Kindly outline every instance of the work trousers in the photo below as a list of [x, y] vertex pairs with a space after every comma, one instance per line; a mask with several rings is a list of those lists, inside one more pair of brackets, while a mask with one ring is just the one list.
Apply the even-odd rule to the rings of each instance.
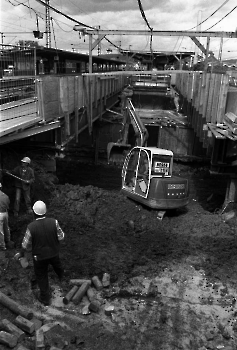
[[3, 212], [5, 213], [0, 213], [0, 248], [4, 248], [6, 247], [5, 244], [6, 243], [10, 241], [10, 231], [8, 223], [8, 212]]
[[32, 211], [31, 204], [30, 191], [30, 187], [25, 190], [21, 189], [23, 188], [18, 188], [17, 186], [16, 191], [14, 207], [14, 213], [18, 213], [19, 211], [20, 206], [21, 194], [23, 193], [24, 198], [25, 202], [28, 212], [30, 212]]
[[35, 275], [39, 289], [40, 289], [40, 296], [42, 301], [47, 303], [50, 299], [50, 293], [48, 275], [48, 269], [49, 265], [51, 265], [60, 280], [62, 279], [64, 272], [59, 256], [59, 255], [55, 256], [55, 257], [38, 261], [33, 258], [34, 269]]

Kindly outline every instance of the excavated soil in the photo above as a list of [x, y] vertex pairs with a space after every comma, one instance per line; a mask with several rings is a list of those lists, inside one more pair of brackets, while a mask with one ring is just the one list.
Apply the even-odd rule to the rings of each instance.
[[[32, 200], [43, 199], [48, 203], [48, 216], [57, 218], [65, 234], [65, 239], [61, 246], [61, 257], [65, 270], [65, 278], [61, 286], [51, 268], [49, 273], [52, 292], [52, 304], [48, 307], [42, 306], [35, 297], [35, 292], [31, 290], [32, 261], [27, 269], [23, 269], [20, 264], [13, 259], [14, 254], [18, 251], [27, 225], [32, 220], [23, 211], [17, 221], [10, 213], [10, 224], [15, 248], [2, 253], [0, 291], [21, 304], [33, 310], [35, 318], [43, 323], [46, 349], [54, 347], [61, 349], [134, 350], [174, 350], [237, 349], [237, 310], [236, 306], [237, 288], [237, 268], [236, 219], [234, 206], [226, 209], [227, 214], [222, 213], [227, 179], [209, 174], [208, 167], [176, 163], [174, 169], [175, 174], [190, 179], [190, 201], [188, 207], [172, 212], [168, 212], [161, 222], [157, 217], [157, 213], [130, 200], [120, 193], [120, 169], [61, 159], [57, 162], [57, 175], [59, 182], [55, 184], [54, 177], [39, 170], [35, 164], [37, 179]], [[70, 279], [90, 279], [96, 275], [101, 280], [104, 273], [110, 274], [110, 286], [95, 292], [100, 303], [100, 311], [87, 313], [88, 300], [85, 296], [80, 304], [76, 305], [70, 301], [66, 306], [61, 299], [72, 287]], [[35, 349], [35, 341], [34, 334], [27, 334], [20, 344], [31, 350]], [[0, 320], [6, 318], [14, 323], [16, 315], [0, 304]], [[13, 196], [10, 179], [6, 179], [6, 186], [11, 198]], [[114, 306], [114, 311], [108, 315], [104, 312], [107, 306]], [[4, 345], [0, 345], [1, 349], [8, 349]]]

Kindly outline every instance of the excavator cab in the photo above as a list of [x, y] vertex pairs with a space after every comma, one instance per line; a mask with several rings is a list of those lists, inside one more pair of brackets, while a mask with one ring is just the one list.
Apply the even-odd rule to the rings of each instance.
[[162, 218], [166, 210], [179, 208], [187, 205], [189, 201], [189, 187], [188, 180], [178, 177], [172, 176], [173, 158], [173, 151], [153, 147], [135, 147], [127, 154], [122, 170], [122, 187], [121, 191], [128, 197], [145, 205], [153, 209], [157, 209], [161, 212], [160, 217]]

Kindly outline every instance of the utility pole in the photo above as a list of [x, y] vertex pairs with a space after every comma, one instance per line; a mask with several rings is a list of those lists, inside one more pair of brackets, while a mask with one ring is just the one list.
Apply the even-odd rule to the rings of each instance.
[[[98, 57], [101, 53], [101, 40], [98, 44]], [[100, 29], [100, 25], [96, 27], [96, 28]], [[99, 39], [99, 34], [98, 37]]]
[[51, 34], [50, 21], [49, 4], [49, 0], [46, 0], [46, 46], [47, 48], [51, 48]]

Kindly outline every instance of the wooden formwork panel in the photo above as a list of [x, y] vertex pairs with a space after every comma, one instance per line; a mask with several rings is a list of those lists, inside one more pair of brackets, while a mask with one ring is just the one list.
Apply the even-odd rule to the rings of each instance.
[[216, 123], [217, 117], [218, 108], [220, 95], [220, 91], [222, 76], [222, 74], [216, 74], [215, 84], [214, 87], [212, 104], [211, 109], [211, 121], [212, 123]]
[[208, 100], [210, 89], [210, 79], [211, 75], [210, 73], [206, 73], [205, 76], [205, 83], [204, 96], [203, 100], [202, 113], [201, 113], [203, 117], [203, 119], [204, 117], [206, 122], [206, 115]]
[[199, 85], [200, 77], [200, 73], [196, 73], [194, 78], [195, 78], [194, 84], [193, 99], [193, 105], [195, 109], [197, 109], [198, 103], [198, 97]]
[[203, 107], [205, 98], [206, 88], [206, 75], [207, 74], [203, 73], [200, 78], [199, 93], [200, 97], [199, 95], [198, 112], [196, 128], [197, 136], [200, 138], [202, 134], [203, 124], [204, 124], [203, 111]]
[[193, 97], [193, 93], [194, 77], [194, 73], [189, 73], [188, 76], [188, 80], [187, 87], [188, 89], [187, 94], [187, 98], [188, 102], [192, 102], [191, 101]]
[[183, 90], [182, 88], [183, 94], [183, 96], [186, 100], [187, 98], [187, 92], [188, 80], [188, 76], [187, 74], [183, 74], [182, 84], [183, 86]]
[[195, 116], [193, 126], [195, 131], [196, 130], [198, 129], [198, 124], [200, 116], [199, 112], [199, 108], [201, 99], [202, 81], [202, 73], [199, 73], [197, 77], [197, 93], [195, 101]]
[[162, 129], [161, 127], [160, 139], [160, 143], [159, 147], [172, 150], [175, 154], [190, 155], [192, 154], [193, 134], [193, 130], [190, 128], [185, 128], [181, 127], [177, 128], [169, 127], [163, 127]]
[[175, 85], [178, 91], [181, 91], [181, 74], [179, 73], [177, 73], [176, 78], [176, 85]]
[[217, 112], [216, 118], [216, 122], [219, 123], [223, 123], [223, 118], [224, 120], [226, 106], [227, 98], [229, 83], [229, 76], [226, 74], [225, 76], [223, 73], [222, 77], [220, 91], [220, 95]]
[[209, 84], [209, 91], [207, 103], [206, 114], [206, 120], [207, 122], [211, 122], [211, 116], [212, 106], [214, 95], [214, 90], [215, 84], [217, 77], [217, 75], [216, 74], [212, 74], [210, 75]]

